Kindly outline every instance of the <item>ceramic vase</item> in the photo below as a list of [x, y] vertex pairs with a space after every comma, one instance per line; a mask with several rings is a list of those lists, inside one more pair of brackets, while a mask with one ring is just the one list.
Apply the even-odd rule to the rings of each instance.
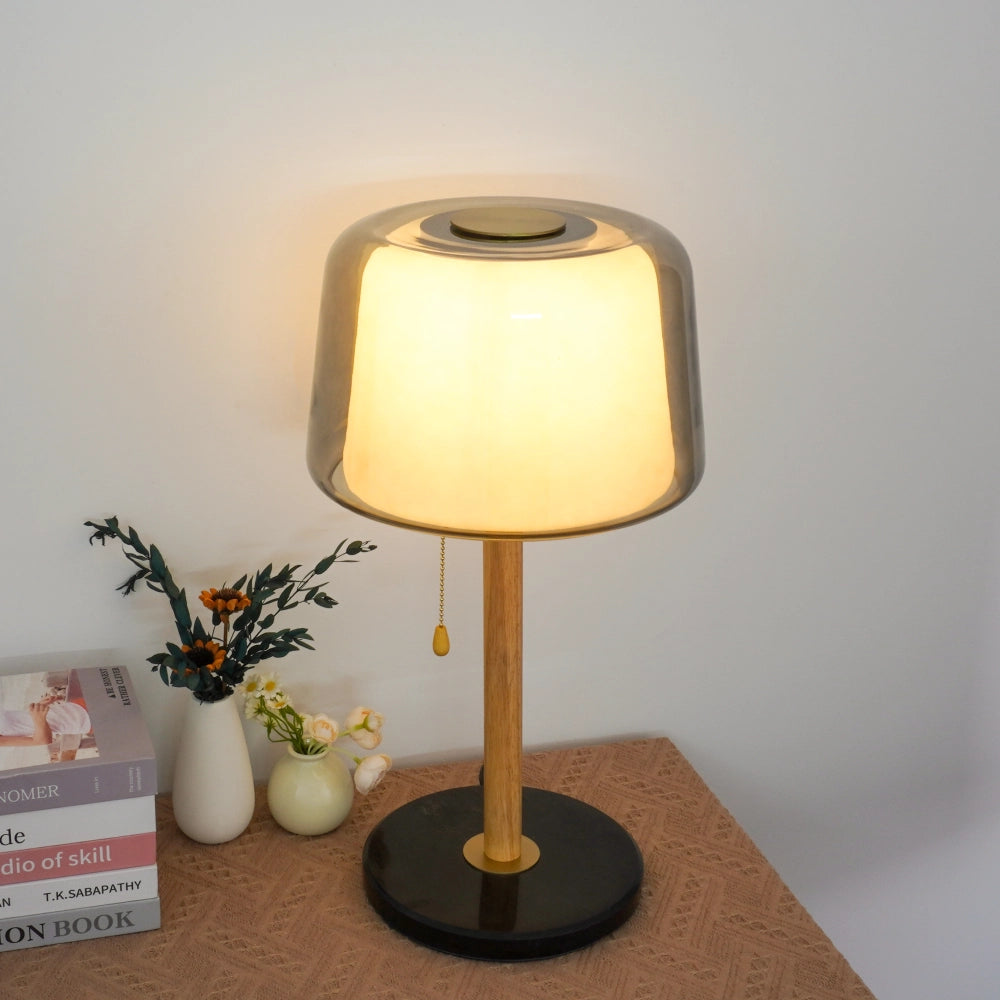
[[299, 754], [289, 746], [286, 753], [275, 765], [267, 786], [267, 800], [272, 816], [278, 824], [291, 833], [306, 835], [317, 835], [329, 832], [342, 823], [349, 813], [354, 798], [354, 784], [348, 769], [340, 757], [326, 749], [315, 755]]
[[248, 826], [255, 807], [255, 791], [250, 760], [241, 718], [233, 696], [220, 701], [204, 703], [190, 698], [182, 723], [173, 779], [173, 812], [179, 828], [191, 839], [206, 844], [224, 843], [240, 835]]

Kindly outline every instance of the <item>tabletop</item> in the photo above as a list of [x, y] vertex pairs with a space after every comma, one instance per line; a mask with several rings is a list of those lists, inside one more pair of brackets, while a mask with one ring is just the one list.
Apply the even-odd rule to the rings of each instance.
[[553, 750], [524, 757], [524, 784], [572, 795], [608, 813], [634, 836], [645, 859], [645, 874], [638, 910], [619, 930], [583, 950], [544, 960], [512, 964], [474, 961], [437, 953], [410, 941], [386, 926], [365, 901], [360, 858], [365, 836], [382, 817], [405, 802], [440, 789], [477, 783], [478, 761], [392, 770], [369, 796], [357, 797], [350, 816], [336, 831], [316, 838], [285, 833], [269, 816], [262, 788], [249, 829], [234, 841], [213, 847], [194, 843], [177, 829], [167, 795], [157, 799], [161, 929], [0, 954], [0, 991], [6, 1000], [62, 1000], [69, 996], [110, 1000], [143, 996], [153, 1000], [323, 1000], [347, 996], [369, 1000], [687, 1000], [874, 1000], [870, 991], [675, 746], [668, 739], [648, 739]]

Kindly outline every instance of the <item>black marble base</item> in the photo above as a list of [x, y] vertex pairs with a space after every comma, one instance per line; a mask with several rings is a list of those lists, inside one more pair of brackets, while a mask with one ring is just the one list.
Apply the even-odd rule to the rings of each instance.
[[476, 959], [510, 961], [538, 959], [568, 952], [589, 944], [619, 927], [636, 908], [643, 872], [643, 859], [633, 839], [619, 824], [595, 808], [567, 796], [534, 788], [523, 789], [523, 833], [537, 843], [542, 857], [530, 870], [515, 874], [487, 874], [469, 864], [462, 855], [463, 843], [483, 829], [482, 788], [473, 786], [440, 791], [408, 803], [385, 818], [369, 835], [363, 854], [365, 888], [370, 903], [389, 925], [416, 941], [440, 951]]

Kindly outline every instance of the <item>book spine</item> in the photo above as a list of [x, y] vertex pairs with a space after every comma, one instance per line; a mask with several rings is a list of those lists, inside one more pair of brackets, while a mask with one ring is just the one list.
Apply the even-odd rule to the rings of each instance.
[[160, 901], [158, 896], [123, 905], [113, 904], [64, 911], [58, 914], [44, 913], [9, 919], [0, 919], [0, 952], [145, 931], [160, 927]]
[[108, 802], [56, 808], [7, 816], [0, 821], [0, 863], [9, 853], [78, 841], [87, 841], [155, 831], [155, 798], [151, 795], [140, 798], [122, 799]]
[[28, 768], [18, 772], [0, 773], [0, 817], [21, 813], [153, 795], [157, 786], [156, 760], [151, 756], [139, 759], [103, 762], [99, 757], [88, 763], [57, 764], [50, 768]]
[[48, 846], [0, 855], [0, 893], [4, 892], [4, 887], [43, 881], [68, 875], [94, 874], [156, 864], [156, 835], [154, 831], [126, 836]]
[[0, 920], [45, 912], [55, 912], [78, 908], [82, 905], [114, 903], [121, 904], [158, 895], [158, 871], [155, 863], [141, 867], [130, 867], [101, 873], [53, 878], [7, 886], [0, 888]]

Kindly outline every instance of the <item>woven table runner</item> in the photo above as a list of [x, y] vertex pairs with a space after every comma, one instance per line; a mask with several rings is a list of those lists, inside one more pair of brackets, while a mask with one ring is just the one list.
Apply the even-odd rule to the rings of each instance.
[[370, 796], [357, 798], [350, 817], [336, 832], [312, 839], [285, 833], [271, 820], [260, 788], [252, 826], [237, 840], [218, 846], [196, 845], [177, 830], [167, 796], [157, 799], [162, 929], [135, 934], [0, 954], [0, 996], [12, 1000], [148, 998], [152, 1000], [508, 1000], [873, 1000], [872, 994], [677, 749], [665, 738], [547, 751], [525, 757], [525, 783], [574, 796], [603, 810], [627, 828], [643, 850], [646, 872], [638, 911], [620, 930], [582, 951], [536, 962], [509, 964], [477, 962], [440, 954], [410, 942], [383, 924], [365, 902], [359, 854], [368, 832], [387, 812], [423, 794], [477, 782], [478, 762], [393, 770]]

